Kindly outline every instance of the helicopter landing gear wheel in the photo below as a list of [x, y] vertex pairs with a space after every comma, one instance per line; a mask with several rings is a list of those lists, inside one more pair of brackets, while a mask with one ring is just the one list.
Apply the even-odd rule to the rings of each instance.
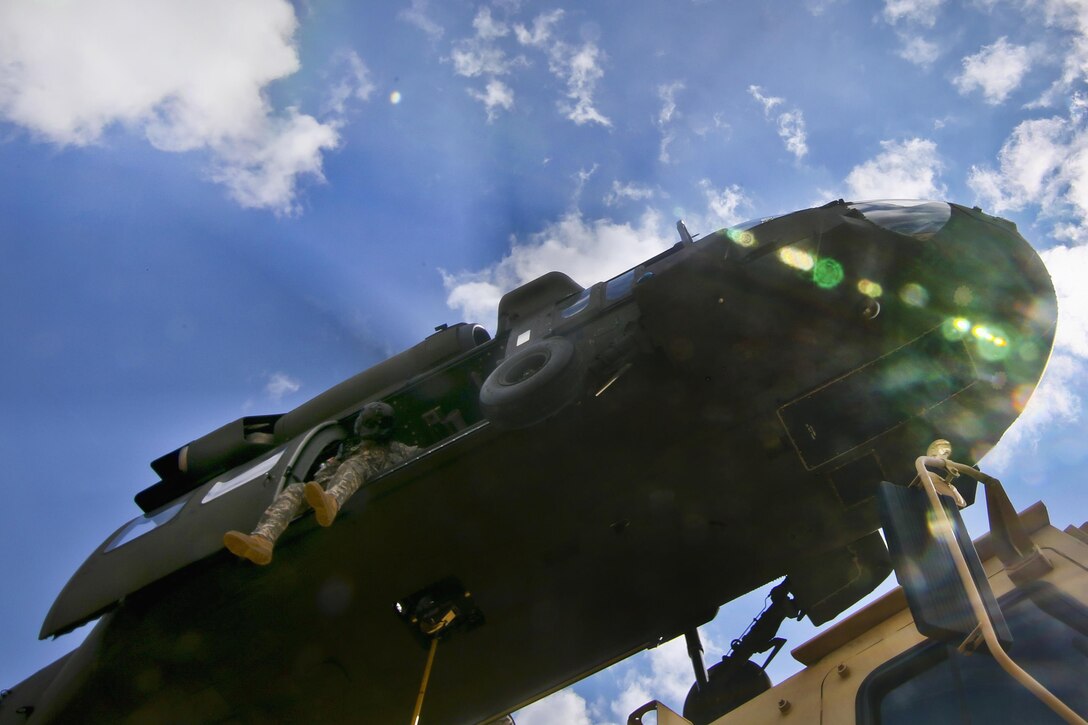
[[513, 353], [488, 376], [480, 390], [480, 400], [484, 414], [493, 424], [508, 429], [524, 428], [550, 417], [574, 400], [582, 389], [584, 369], [573, 344], [565, 338], [554, 337], [541, 340]]

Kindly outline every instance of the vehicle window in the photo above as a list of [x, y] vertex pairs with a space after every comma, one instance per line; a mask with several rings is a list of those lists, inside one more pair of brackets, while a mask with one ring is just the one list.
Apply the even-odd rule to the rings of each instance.
[[[983, 652], [967, 655], [957, 652], [955, 646], [942, 643], [927, 643], [899, 656], [872, 673], [859, 690], [857, 714], [859, 723], [890, 725], [924, 722], [929, 725], [1007, 722], [1055, 723], [1064, 721], [1004, 672], [992, 657]], [[1020, 596], [1001, 603], [1014, 640], [1011, 650], [1014, 660], [1052, 692], [1083, 716], [1088, 716], [1088, 686], [1082, 674], [1088, 663], [1081, 634], [1041, 611], [1028, 597]]]

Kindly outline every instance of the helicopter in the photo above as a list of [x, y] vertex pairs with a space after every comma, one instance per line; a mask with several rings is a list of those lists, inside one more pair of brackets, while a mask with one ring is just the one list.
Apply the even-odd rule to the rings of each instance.
[[[946, 438], [973, 463], [998, 441], [1043, 373], [1054, 340], [1057, 298], [1043, 262], [1012, 223], [973, 208], [940, 201], [838, 202], [739, 224], [697, 238], [679, 221], [677, 244], [611, 279], [586, 287], [553, 271], [503, 295], [494, 336], [477, 323], [442, 325], [421, 343], [346, 380], [287, 413], [241, 417], [160, 457], [150, 464], [161, 480], [134, 496], [142, 512], [106, 538], [68, 582], [45, 618], [40, 637], [56, 637], [97, 618], [82, 645], [11, 689], [0, 702], [0, 722], [408, 722], [424, 678], [423, 722], [491, 722], [644, 649], [693, 631], [736, 597], [787, 576], [791, 614], [826, 623], [874, 589], [892, 570], [876, 510], [877, 485], [898, 480], [933, 439]], [[326, 531], [306, 513], [281, 536], [272, 566], [254, 567], [223, 550], [224, 531], [249, 528], [285, 485], [305, 481], [351, 437], [355, 415], [376, 400], [395, 410], [395, 439], [419, 449], [415, 456], [367, 481]], [[959, 489], [968, 505], [976, 494], [970, 482]]]

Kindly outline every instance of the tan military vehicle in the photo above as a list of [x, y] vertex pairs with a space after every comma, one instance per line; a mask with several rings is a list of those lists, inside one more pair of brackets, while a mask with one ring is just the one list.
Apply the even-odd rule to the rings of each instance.
[[[1083, 723], [1088, 715], [1088, 524], [1055, 529], [1042, 501], [1015, 515], [999, 484], [975, 472], [986, 485], [991, 531], [971, 544], [948, 496], [942, 498], [951, 527], [942, 527], [935, 510], [921, 505], [920, 488], [897, 487], [883, 503], [883, 525], [901, 586], [791, 651], [804, 668], [786, 681], [752, 696], [730, 688], [720, 716], [708, 721], [714, 725], [753, 724], [847, 723], [891, 725], [902, 723]], [[679, 725], [692, 722], [655, 700], [633, 713], [628, 722]], [[966, 570], [959, 573], [948, 534], [955, 536]], [[914, 490], [917, 505], [903, 505], [904, 493]], [[939, 488], [944, 482], [934, 474], [932, 483]]]

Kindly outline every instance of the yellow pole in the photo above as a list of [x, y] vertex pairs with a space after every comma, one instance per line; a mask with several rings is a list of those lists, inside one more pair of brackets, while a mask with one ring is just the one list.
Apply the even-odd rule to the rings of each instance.
[[438, 642], [438, 637], [432, 639], [431, 644], [420, 687], [410, 725], [418, 725], [425, 694], [436, 651]]

